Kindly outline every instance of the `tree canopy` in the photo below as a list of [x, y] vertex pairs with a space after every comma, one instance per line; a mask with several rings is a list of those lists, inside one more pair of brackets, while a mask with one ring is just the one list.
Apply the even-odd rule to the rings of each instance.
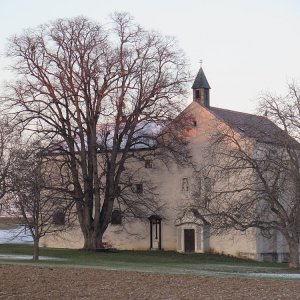
[[[8, 55], [14, 62], [12, 66], [16, 79], [9, 87], [7, 103], [16, 123], [22, 124], [26, 131], [38, 136], [45, 143], [52, 146], [53, 152], [62, 154], [59, 159], [64, 159], [63, 166], [59, 171], [69, 176], [68, 184], [73, 186], [73, 197], [85, 243], [84, 249], [94, 249], [101, 246], [103, 234], [109, 224], [119, 184], [124, 173], [126, 163], [131, 156], [134, 149], [150, 149], [165, 139], [158, 139], [162, 132], [153, 130], [154, 124], [166, 124], [176, 116], [182, 107], [182, 99], [186, 91], [186, 84], [189, 80], [185, 58], [174, 38], [164, 36], [159, 33], [143, 29], [128, 14], [114, 13], [108, 26], [104, 26], [82, 17], [70, 19], [62, 19], [28, 30], [11, 38], [9, 42]], [[123, 201], [124, 206], [139, 204], [139, 210], [134, 210], [145, 213], [156, 211], [161, 205], [151, 197], [151, 206], [148, 201], [127, 203]], [[184, 146], [183, 142], [175, 143], [176, 134], [170, 143], [165, 144], [172, 155], [180, 157], [180, 145]], [[152, 130], [145, 132], [147, 126]]]

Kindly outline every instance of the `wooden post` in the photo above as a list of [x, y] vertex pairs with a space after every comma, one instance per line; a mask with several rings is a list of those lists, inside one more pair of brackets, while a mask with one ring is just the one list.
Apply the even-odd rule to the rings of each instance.
[[158, 220], [159, 224], [159, 250], [161, 250], [161, 220]]
[[150, 218], [150, 251], [153, 247], [152, 232], [152, 221]]

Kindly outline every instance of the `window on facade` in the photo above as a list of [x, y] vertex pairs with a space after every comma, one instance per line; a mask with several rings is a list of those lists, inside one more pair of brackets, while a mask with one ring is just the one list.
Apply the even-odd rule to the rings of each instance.
[[210, 204], [210, 200], [206, 195], [204, 198], [204, 205], [206, 209], [209, 209]]
[[121, 194], [121, 187], [119, 184], [116, 189], [116, 193], [115, 191], [116, 197], [119, 197]]
[[145, 168], [152, 168], [153, 167], [152, 160], [148, 159], [146, 159], [145, 162]]
[[143, 192], [143, 184], [141, 183], [137, 184], [135, 184], [134, 188], [134, 192], [138, 194], [142, 194]]
[[200, 98], [200, 90], [196, 90], [195, 93], [195, 98], [198, 99]]
[[111, 224], [114, 225], [121, 225], [122, 223], [122, 215], [120, 211], [121, 210], [116, 209], [112, 211], [111, 220]]
[[188, 179], [189, 178], [186, 177], [182, 178], [182, 191], [188, 191], [189, 189], [189, 184]]
[[59, 210], [53, 213], [53, 218], [52, 223], [55, 225], [64, 225], [65, 223], [65, 213], [63, 211]]
[[204, 188], [206, 193], [210, 193], [212, 190], [212, 185], [211, 178], [207, 177], [205, 177], [204, 180]]

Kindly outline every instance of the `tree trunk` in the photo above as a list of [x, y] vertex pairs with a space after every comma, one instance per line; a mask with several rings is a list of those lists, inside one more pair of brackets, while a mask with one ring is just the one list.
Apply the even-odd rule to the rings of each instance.
[[[93, 222], [91, 219], [91, 213], [90, 207], [87, 207], [83, 210], [84, 214], [79, 220], [81, 229], [84, 239], [84, 245], [83, 250], [94, 251], [98, 248], [103, 248], [103, 236], [107, 228], [110, 221], [110, 217], [112, 212], [114, 197], [108, 197], [104, 199], [103, 206], [100, 215], [100, 220], [96, 223], [95, 218], [99, 218], [99, 214], [95, 213]], [[98, 197], [99, 201], [100, 203], [100, 199]]]
[[293, 240], [289, 240], [288, 242], [289, 248], [289, 268], [293, 269], [297, 269], [299, 266], [299, 246], [298, 242]]
[[39, 226], [37, 221], [36, 224], [34, 226], [34, 246], [33, 261], [38, 261], [39, 259], [39, 238], [40, 240], [39, 231]]
[[33, 257], [33, 261], [38, 261], [39, 259], [39, 237], [36, 237], [35, 235], [34, 242], [34, 250]]
[[98, 248], [101, 248], [102, 246], [102, 234], [100, 238], [99, 233], [97, 236], [97, 231], [92, 229], [90, 230], [88, 230], [83, 234], [84, 238], [84, 245], [83, 249], [89, 251], [94, 251]]

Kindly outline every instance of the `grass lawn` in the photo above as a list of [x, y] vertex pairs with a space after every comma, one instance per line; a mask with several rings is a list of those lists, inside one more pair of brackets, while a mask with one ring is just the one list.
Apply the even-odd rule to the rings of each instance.
[[13, 222], [8, 223], [10, 222], [0, 222], [0, 230], [14, 229], [15, 228], [19, 225]]
[[[50, 266], [89, 268], [97, 268], [113, 270], [134, 271], [177, 274], [187, 274], [210, 275], [214, 274], [222, 276], [247, 276], [248, 273], [289, 273], [287, 264], [265, 263], [255, 261], [236, 258], [230, 256], [211, 254], [182, 254], [170, 251], [118, 251], [114, 253], [92, 252], [88, 252], [72, 249], [63, 249], [41, 248], [40, 253], [41, 256], [47, 256], [59, 258], [61, 260], [42, 260], [37, 263], [27, 260], [0, 260], [0, 262], [22, 264], [34, 264]], [[33, 250], [31, 245], [0, 245], [0, 254], [31, 255]]]
[[[300, 273], [286, 275], [290, 272], [285, 264], [260, 263], [255, 261], [239, 259], [227, 256], [208, 254], [182, 254], [174, 252], [126, 251], [119, 251], [115, 253], [89, 252], [67, 249], [57, 249], [41, 248], [41, 255], [64, 259], [58, 261], [42, 260], [37, 263], [27, 260], [0, 260], [0, 298], [7, 299], [100, 299], [104, 300], [119, 299], [180, 299], [184, 300], [213, 299], [226, 299], [230, 300], [251, 299], [300, 299]], [[0, 254], [31, 255], [33, 246], [15, 245], [0, 245]], [[254, 273], [264, 277], [253, 276]], [[265, 276], [266, 272], [269, 277]]]

